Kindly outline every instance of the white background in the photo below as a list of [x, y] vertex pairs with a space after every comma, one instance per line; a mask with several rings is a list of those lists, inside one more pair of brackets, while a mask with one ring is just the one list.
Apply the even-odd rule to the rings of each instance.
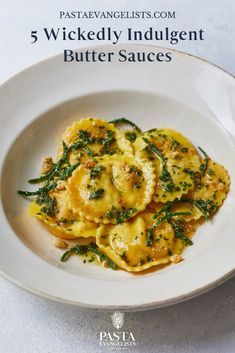
[[[168, 26], [176, 30], [205, 30], [205, 40], [201, 42], [183, 42], [173, 47], [205, 58], [235, 74], [235, 47], [234, 43], [235, 27], [235, 0], [173, 0], [145, 1], [103, 0], [95, 1], [63, 0], [39, 1], [0, 0], [0, 82], [5, 80], [20, 70], [42, 59], [60, 52], [65, 48], [74, 48], [89, 44], [76, 42], [64, 43], [60, 41], [56, 42], [39, 41], [34, 45], [30, 45], [30, 30], [39, 30], [44, 27], [60, 27], [65, 26], [73, 28], [78, 26], [91, 30], [96, 30], [103, 26], [110, 26], [114, 29], [124, 29], [129, 25], [138, 30], [152, 26], [157, 29]], [[97, 337], [100, 330], [107, 331], [113, 329], [110, 318], [110, 312], [101, 313], [65, 306], [35, 297], [15, 287], [4, 280], [0, 278], [0, 352], [9, 353], [32, 353], [109, 352], [104, 348], [100, 350]], [[188, 302], [154, 311], [138, 313], [125, 313], [124, 330], [133, 332], [137, 342], [136, 348], [132, 348], [129, 352], [190, 353], [231, 353], [235, 351], [235, 278], [210, 292]], [[58, 12], [63, 10], [157, 10], [176, 11], [176, 19], [160, 20], [75, 20], [60, 20]], [[167, 42], [159, 45], [170, 46]]]

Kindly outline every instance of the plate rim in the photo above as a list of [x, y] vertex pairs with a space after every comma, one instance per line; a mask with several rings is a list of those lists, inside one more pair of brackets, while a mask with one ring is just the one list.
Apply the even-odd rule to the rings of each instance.
[[[47, 299], [65, 304], [96, 310], [103, 310], [101, 311], [118, 309], [128, 311], [138, 311], [155, 309], [189, 300], [207, 292], [220, 285], [230, 278], [232, 278], [235, 274], [235, 266], [234, 269], [205, 286], [196, 289], [186, 294], [173, 298], [155, 302], [143, 304], [126, 305], [99, 305], [84, 303], [77, 301], [73, 301], [55, 296], [30, 287], [26, 285], [9, 275], [4, 271], [0, 269], [0, 275], [4, 278], [18, 287], [25, 290], [30, 293], [38, 296]], [[230, 77], [234, 80], [235, 76], [221, 67], [205, 59], [184, 51], [155, 45], [126, 43], [122, 43], [115, 45], [115, 47], [130, 46], [160, 49], [172, 51], [181, 54], [185, 55], [214, 67]], [[38, 61], [27, 67], [22, 70], [20, 70], [0, 84], [0, 89], [12, 81], [18, 76], [21, 75], [39, 65], [49, 61], [54, 60], [62, 56], [62, 52]], [[112, 45], [106, 44], [97, 44], [92, 46], [82, 47], [72, 50], [77, 50], [79, 51], [90, 48], [113, 47]], [[219, 120], [218, 122], [228, 134], [234, 143], [233, 139], [230, 133], [224, 125]]]
[[[71, 49], [75, 51], [88, 50], [90, 48], [109, 47], [113, 46], [114, 48], [119, 47], [123, 46], [121, 45], [128, 46], [151, 47], [153, 48], [167, 50], [171, 51], [191, 57], [195, 58], [197, 60], [201, 61], [218, 69], [229, 76], [233, 79], [235, 79], [235, 73], [233, 74], [219, 65], [209, 60], [196, 55], [186, 51], [180, 50], [173, 48], [151, 44], [143, 43], [135, 43], [124, 42], [113, 45], [111, 44], [100, 44], [102, 43], [91, 45], [93, 46], [83, 46]], [[41, 64], [46, 61], [55, 59], [56, 57], [63, 56], [63, 53], [56, 53], [58, 54], [51, 55], [46, 58], [41, 59], [36, 61], [33, 63], [22, 69], [17, 70], [14, 74], [0, 83], [0, 89], [7, 83], [14, 78], [37, 65]]]

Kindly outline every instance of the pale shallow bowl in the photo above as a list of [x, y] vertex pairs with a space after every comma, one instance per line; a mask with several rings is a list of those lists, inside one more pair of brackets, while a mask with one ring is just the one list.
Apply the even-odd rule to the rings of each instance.
[[[111, 63], [63, 63], [63, 56], [59, 55], [39, 63], [25, 70], [12, 78], [0, 87], [1, 124], [0, 137], [1, 148], [0, 157], [1, 168], [0, 251], [0, 265], [1, 273], [12, 282], [36, 294], [59, 301], [89, 308], [106, 309], [141, 310], [160, 307], [179, 302], [197, 295], [218, 285], [234, 273], [235, 265], [234, 251], [235, 247], [235, 219], [234, 215], [235, 203], [235, 151], [232, 137], [226, 130], [234, 134], [235, 92], [234, 79], [229, 74], [207, 62], [182, 52], [172, 51], [172, 61], [168, 63], [119, 63], [117, 59]], [[16, 190], [34, 188], [26, 183], [28, 178], [38, 175], [40, 162], [44, 156], [54, 156], [63, 131], [73, 121], [87, 116], [100, 117], [107, 120], [124, 116], [134, 121], [144, 129], [156, 127], [168, 127], [181, 131], [197, 146], [201, 146], [215, 160], [222, 163], [229, 171], [231, 178], [231, 190], [223, 206], [214, 218], [199, 228], [193, 239], [194, 245], [183, 252], [184, 261], [176, 265], [171, 265], [158, 271], [140, 275], [135, 275], [122, 271], [115, 271], [90, 264], [83, 264], [81, 258], [73, 257], [67, 262], [61, 264], [60, 259], [62, 251], [54, 247], [52, 237], [39, 222], [26, 214], [28, 201], [16, 194]], [[135, 52], [170, 51], [152, 46], [122, 45], [120, 46], [98, 46], [88, 49], [106, 52], [113, 51], [116, 55], [120, 49]]]

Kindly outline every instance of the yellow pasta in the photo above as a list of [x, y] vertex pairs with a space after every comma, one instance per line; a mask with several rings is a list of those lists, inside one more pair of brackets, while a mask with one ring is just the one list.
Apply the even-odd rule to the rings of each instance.
[[72, 220], [63, 219], [57, 222], [56, 219], [45, 214], [45, 213], [41, 212], [41, 208], [36, 202], [32, 202], [29, 208], [29, 214], [32, 216], [37, 218], [43, 222], [46, 226], [50, 233], [51, 233], [57, 237], [68, 240], [75, 240], [79, 238], [83, 238], [96, 237], [97, 224], [90, 222], [86, 220], [76, 218], [76, 220]]
[[[62, 141], [68, 146], [75, 145], [71, 152], [69, 156], [70, 163], [85, 162], [89, 158], [93, 156], [98, 156], [118, 154], [132, 154], [132, 148], [130, 142], [125, 137], [114, 125], [107, 122], [103, 120], [96, 118], [89, 117], [75, 122], [70, 126], [66, 130], [62, 137]], [[62, 156], [63, 145], [61, 143], [59, 150], [59, 158]]]
[[[86, 262], [91, 262], [95, 257], [113, 269], [121, 269], [131, 272], [138, 272], [172, 263], [179, 263], [182, 259], [182, 252], [185, 247], [193, 245], [192, 236], [200, 225], [214, 216], [225, 200], [230, 188], [230, 177], [224, 167], [210, 158], [199, 146], [197, 151], [190, 141], [180, 133], [171, 129], [154, 129], [144, 132], [134, 123], [125, 118], [115, 119], [112, 124], [97, 118], [87, 118], [75, 122], [65, 130], [59, 147], [57, 159], [54, 163], [51, 157], [44, 158], [41, 177], [29, 180], [31, 184], [41, 184], [37, 191], [18, 191], [22, 195], [35, 198], [29, 208], [29, 214], [39, 219], [52, 234], [59, 238], [66, 239], [66, 243], [72, 241], [73, 246], [61, 256], [61, 261], [65, 261], [72, 255], [92, 256]], [[115, 124], [130, 124], [132, 130], [119, 130]]]
[[184, 216], [185, 221], [196, 220], [204, 216], [206, 218], [207, 218], [214, 214], [222, 204], [229, 190], [230, 182], [230, 178], [227, 172], [224, 167], [217, 163], [209, 159], [207, 169], [201, 177], [197, 179], [197, 184], [194, 190], [190, 190], [188, 194], [180, 200], [179, 200], [171, 207], [175, 211], [185, 212], [189, 212], [192, 214]]
[[155, 240], [152, 246], [150, 247], [146, 245], [146, 231], [153, 223], [152, 217], [154, 213], [146, 212], [145, 212], [128, 221], [121, 224], [113, 225], [101, 225], [97, 232], [97, 244], [101, 250], [121, 268], [133, 272], [139, 272], [160, 264], [165, 264], [169, 263], [174, 243], [174, 233], [171, 226], [165, 220], [155, 231]]
[[[179, 198], [189, 190], [194, 188], [194, 181], [188, 171], [195, 173], [199, 171], [201, 162], [198, 153], [190, 142], [181, 134], [173, 130], [167, 129], [154, 129], [137, 138], [134, 144], [135, 153], [139, 158], [143, 158], [152, 161], [154, 165], [158, 179], [157, 181], [153, 198], [155, 202], [162, 202], [164, 203]], [[156, 152], [153, 151], [155, 147]]]
[[68, 195], [69, 205], [73, 212], [78, 214], [84, 218], [99, 223], [105, 224], [122, 222], [142, 211], [151, 200], [155, 184], [155, 178], [151, 163], [140, 160], [133, 156], [128, 156], [115, 155], [95, 158], [92, 162], [79, 166], [68, 181]]

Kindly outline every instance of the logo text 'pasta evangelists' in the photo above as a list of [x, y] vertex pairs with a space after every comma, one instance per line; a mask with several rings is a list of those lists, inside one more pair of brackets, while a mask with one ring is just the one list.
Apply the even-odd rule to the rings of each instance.
[[[136, 342], [133, 333], [128, 331], [100, 331], [99, 334], [99, 344], [100, 346], [104, 346], [110, 348], [116, 347], [121, 348], [125, 348], [129, 347], [136, 346]], [[118, 312], [114, 312], [111, 316], [112, 323], [114, 328], [118, 330], [120, 330], [122, 327], [124, 323], [124, 313], [117, 311]]]

